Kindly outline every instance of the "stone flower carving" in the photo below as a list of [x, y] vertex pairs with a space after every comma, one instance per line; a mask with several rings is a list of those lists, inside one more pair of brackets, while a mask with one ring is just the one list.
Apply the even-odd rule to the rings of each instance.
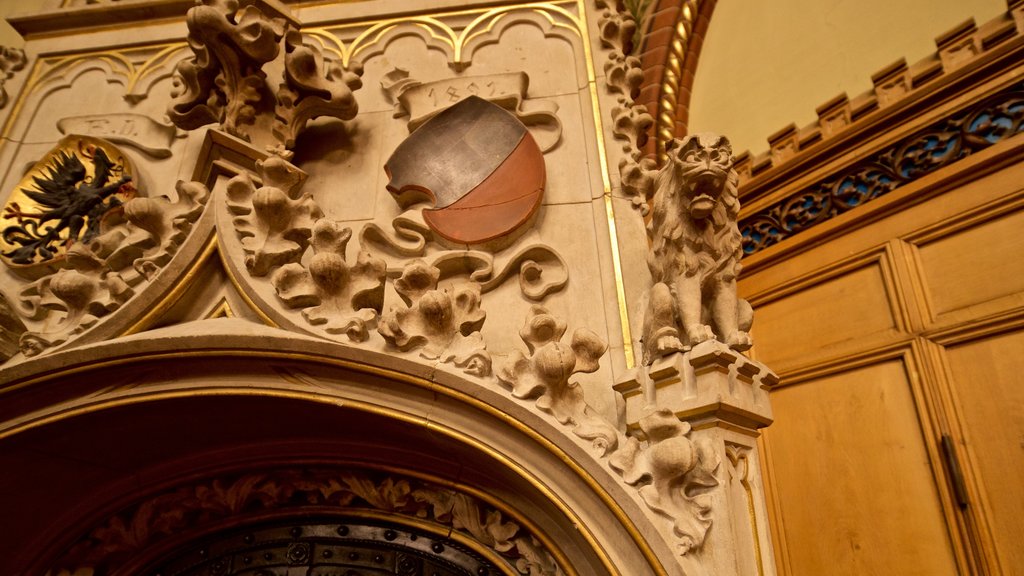
[[615, 428], [595, 413], [585, 401], [583, 393], [577, 382], [569, 382], [575, 373], [590, 373], [599, 369], [598, 361], [608, 347], [593, 331], [581, 328], [575, 331], [569, 344], [560, 341], [566, 330], [566, 323], [555, 318], [543, 307], [533, 305], [519, 334], [529, 349], [528, 357], [519, 351], [513, 352], [505, 365], [498, 370], [496, 377], [510, 387], [515, 398], [535, 398], [537, 407], [553, 415], [560, 423], [570, 425], [576, 435], [590, 441], [604, 455], [615, 449], [619, 440]]
[[21, 334], [20, 350], [27, 356], [34, 356], [51, 347], [62, 343], [96, 323], [98, 319], [116, 310], [135, 294], [142, 283], [153, 279], [174, 255], [203, 211], [209, 192], [201, 183], [179, 181], [177, 185], [178, 198], [174, 202], [165, 197], [132, 199], [124, 205], [125, 222], [113, 226], [88, 244], [77, 242], [67, 249], [67, 267], [27, 285], [20, 295], [20, 311], [29, 318], [39, 321], [47, 329]]
[[245, 264], [250, 274], [259, 277], [266, 275], [276, 268], [288, 263], [298, 262], [308, 247], [313, 224], [324, 215], [311, 196], [301, 191], [303, 179], [297, 168], [281, 158], [274, 156], [256, 164], [264, 184], [258, 188], [246, 172], [231, 179], [227, 186], [228, 209], [236, 216], [233, 222], [245, 253]]
[[688, 438], [691, 428], [689, 423], [680, 421], [670, 410], [664, 409], [649, 414], [640, 420], [640, 440], [633, 436], [611, 459], [610, 463], [613, 468], [620, 471], [625, 482], [638, 487], [640, 495], [649, 508], [672, 521], [674, 534], [680, 539], [680, 547], [683, 554], [702, 545], [712, 522], [709, 491], [719, 483], [714, 474], [720, 464], [712, 447]]
[[253, 3], [240, 9], [239, 0], [203, 0], [187, 14], [188, 40], [195, 56], [178, 64], [174, 76], [176, 92], [168, 111], [171, 121], [180, 128], [191, 130], [210, 123], [218, 123], [223, 130], [288, 159], [296, 139], [309, 120], [321, 116], [330, 116], [345, 120], [354, 118], [358, 109], [352, 91], [360, 87], [361, 67], [345, 70], [337, 60], [326, 58], [316, 45], [304, 43], [302, 35], [293, 22], [270, 16]]
[[479, 331], [487, 315], [480, 307], [480, 286], [471, 282], [461, 282], [443, 289], [437, 287], [440, 270], [419, 259], [407, 265], [395, 283], [396, 290], [405, 303], [406, 307], [393, 306], [383, 315], [378, 331], [388, 343], [404, 351], [419, 348], [421, 357], [452, 364], [473, 375], [486, 376], [491, 373], [491, 359]]
[[314, 253], [307, 266], [294, 262], [286, 264], [274, 272], [271, 279], [278, 295], [285, 304], [293, 308], [304, 308], [301, 313], [310, 324], [321, 327], [330, 334], [346, 333], [350, 340], [360, 342], [366, 340], [382, 309], [386, 268], [384, 261], [373, 257], [368, 252], [361, 252], [354, 266], [346, 263], [345, 250], [351, 235], [351, 229], [343, 227], [338, 223], [327, 219], [321, 219], [312, 228], [312, 244]]

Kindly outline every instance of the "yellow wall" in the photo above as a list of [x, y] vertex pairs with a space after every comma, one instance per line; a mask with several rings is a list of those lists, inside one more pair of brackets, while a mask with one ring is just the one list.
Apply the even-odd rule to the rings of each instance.
[[728, 135], [736, 151], [762, 152], [768, 148], [766, 137], [794, 121], [799, 128], [816, 120], [815, 108], [844, 91], [852, 97], [871, 88], [871, 74], [904, 56], [909, 65], [935, 51], [934, 38], [973, 16], [979, 25], [1007, 10], [1006, 0], [774, 0], [768, 1], [718, 0], [697, 69], [691, 103], [690, 132], [712, 131]]

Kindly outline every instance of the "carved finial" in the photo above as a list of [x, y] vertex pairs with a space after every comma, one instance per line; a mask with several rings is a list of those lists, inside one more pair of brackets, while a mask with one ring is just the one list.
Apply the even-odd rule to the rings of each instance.
[[726, 137], [710, 134], [700, 134], [670, 141], [666, 147], [669, 153], [668, 162], [657, 177], [652, 216], [648, 229], [650, 244], [648, 263], [654, 284], [650, 292], [644, 323], [644, 362], [648, 364], [655, 358], [676, 351], [683, 351], [705, 340], [716, 338], [737, 350], [746, 350], [752, 343], [748, 333], [752, 319], [750, 305], [736, 295], [736, 277], [740, 270], [741, 240], [736, 221], [739, 209], [737, 189], [738, 177], [733, 167], [731, 147]]
[[0, 48], [0, 110], [8, 103], [8, 96], [4, 87], [5, 81], [13, 77], [14, 72], [22, 70], [28, 61], [25, 53], [22, 49], [18, 48], [4, 46]]
[[[174, 98], [167, 112], [175, 126], [189, 130], [217, 122], [223, 130], [287, 159], [298, 135], [311, 118], [330, 116], [346, 120], [356, 116], [357, 105], [351, 91], [360, 87], [361, 69], [358, 65], [346, 70], [336, 60], [326, 57], [317, 46], [305, 42], [295, 22], [279, 17], [272, 17], [253, 4], [240, 9], [238, 0], [204, 0], [188, 12], [189, 43], [195, 56], [176, 65]], [[280, 78], [267, 78], [269, 70], [283, 70]], [[283, 64], [269, 65], [283, 59]]]

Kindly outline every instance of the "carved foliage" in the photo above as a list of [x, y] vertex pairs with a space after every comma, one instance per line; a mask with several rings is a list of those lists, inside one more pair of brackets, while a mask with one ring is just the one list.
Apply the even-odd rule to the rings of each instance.
[[625, 141], [623, 145], [623, 155], [619, 162], [619, 169], [622, 192], [632, 199], [633, 205], [646, 215], [649, 208], [648, 201], [653, 189], [656, 161], [652, 158], [645, 158], [641, 150], [646, 144], [654, 120], [644, 105], [635, 103], [644, 77], [640, 59], [632, 54], [637, 28], [636, 17], [627, 10], [624, 3], [599, 0], [598, 6], [605, 9], [599, 21], [599, 26], [602, 45], [610, 49], [604, 68], [608, 90], [615, 95], [618, 103], [612, 110], [613, 132], [616, 137]]
[[312, 227], [312, 244], [314, 253], [307, 266], [294, 262], [286, 264], [272, 274], [272, 281], [278, 295], [285, 304], [293, 308], [304, 308], [302, 314], [310, 324], [321, 327], [328, 333], [344, 333], [353, 341], [365, 341], [369, 335], [368, 329], [373, 328], [382, 308], [386, 263], [366, 252], [360, 252], [355, 266], [346, 262], [346, 247], [352, 231], [333, 221], [322, 218]]
[[294, 147], [296, 138], [309, 120], [321, 116], [330, 116], [345, 120], [354, 118], [358, 110], [352, 91], [361, 87], [361, 66], [357, 64], [349, 70], [344, 69], [337, 60], [325, 58], [320, 49], [316, 45], [303, 42], [301, 33], [296, 30], [289, 30], [285, 37], [285, 78], [277, 94], [276, 122], [273, 133], [286, 148]]
[[247, 127], [255, 121], [258, 106], [264, 105], [266, 97], [264, 64], [275, 59], [280, 49], [279, 42], [285, 31], [285, 20], [269, 18], [256, 6], [250, 5], [240, 10], [238, 0], [206, 0], [188, 11], [187, 18], [189, 44], [196, 56], [178, 64], [175, 71], [176, 94], [168, 112], [172, 122], [183, 129], [193, 129], [216, 121], [228, 133], [245, 139], [249, 137]]
[[65, 554], [54, 563], [52, 572], [95, 569], [97, 573], [111, 573], [134, 555], [168, 537], [248, 514], [307, 506], [344, 510], [372, 509], [442, 524], [490, 548], [524, 574], [535, 576], [559, 576], [563, 573], [552, 556], [527, 529], [507, 520], [504, 513], [468, 495], [412, 478], [392, 476], [358, 470], [289, 469], [206, 480], [164, 492], [115, 514], [88, 532]]
[[233, 221], [246, 255], [245, 262], [248, 271], [255, 276], [264, 276], [279, 266], [299, 261], [308, 246], [314, 222], [324, 215], [310, 194], [301, 192], [303, 177], [296, 167], [277, 156], [257, 163], [264, 184], [258, 188], [246, 172], [231, 179], [227, 184], [228, 209], [237, 216]]
[[[354, 118], [358, 107], [351, 91], [360, 87], [361, 68], [357, 65], [346, 71], [337, 60], [326, 57], [316, 45], [305, 43], [299, 30], [283, 18], [270, 17], [254, 4], [240, 9], [238, 0], [203, 0], [188, 11], [189, 43], [195, 57], [180, 62], [175, 70], [176, 95], [167, 113], [174, 124], [186, 130], [217, 122], [224, 131], [254, 143], [262, 144], [275, 153], [288, 158], [297, 137], [309, 120], [323, 115], [346, 119]], [[268, 70], [282, 76], [268, 79]], [[280, 62], [282, 38], [284, 47], [283, 63]]]
[[488, 376], [491, 372], [491, 359], [479, 331], [487, 315], [480, 307], [480, 286], [470, 282], [461, 282], [443, 289], [438, 289], [439, 269], [418, 259], [407, 266], [394, 285], [407, 307], [392, 306], [384, 315], [378, 330], [388, 343], [404, 351], [418, 348], [422, 357], [452, 364], [473, 375]]
[[872, 200], [938, 169], [1024, 131], [1024, 84], [1017, 84], [1006, 91], [996, 94], [929, 127], [807, 188], [803, 189], [760, 212], [749, 216], [740, 223], [743, 251], [747, 255], [755, 253], [798, 233]]
[[3, 46], [0, 49], [0, 110], [8, 103], [8, 96], [4, 86], [7, 80], [13, 77], [14, 73], [23, 69], [27, 62], [27, 58], [23, 49], [11, 47]]
[[86, 245], [78, 241], [67, 250], [67, 267], [26, 286], [19, 295], [22, 314], [47, 326], [43, 331], [23, 333], [20, 341], [21, 351], [27, 356], [33, 356], [52, 346], [62, 343], [92, 325], [100, 318], [116, 310], [132, 296], [143, 282], [151, 280], [170, 260], [203, 210], [208, 194], [207, 188], [196, 182], [187, 183], [179, 181], [177, 185], [178, 199], [173, 202], [166, 198], [136, 198], [125, 204], [125, 222], [111, 228]]
[[555, 318], [542, 307], [533, 305], [519, 334], [529, 349], [529, 356], [515, 350], [497, 373], [499, 379], [511, 388], [513, 396], [520, 398], [535, 398], [537, 407], [551, 414], [561, 423], [570, 425], [577, 436], [591, 441], [603, 456], [616, 448], [618, 441], [617, 430], [593, 411], [586, 401], [578, 382], [569, 382], [575, 373], [590, 373], [599, 369], [598, 361], [608, 347], [593, 331], [582, 328], [575, 331], [568, 345], [560, 341], [566, 330], [566, 323]]
[[639, 488], [640, 495], [652, 510], [672, 520], [674, 533], [679, 539], [680, 551], [684, 554], [702, 545], [712, 521], [709, 491], [719, 484], [714, 475], [720, 464], [712, 447], [702, 442], [695, 442], [689, 438], [690, 424], [680, 421], [668, 410], [660, 410], [650, 414], [640, 420], [641, 438], [630, 438], [625, 446], [611, 458], [611, 466], [621, 472], [626, 482]]

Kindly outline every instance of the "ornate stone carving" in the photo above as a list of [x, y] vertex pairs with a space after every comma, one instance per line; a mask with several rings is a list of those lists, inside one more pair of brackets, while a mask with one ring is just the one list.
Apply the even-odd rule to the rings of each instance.
[[633, 205], [646, 215], [649, 209], [648, 200], [653, 190], [656, 159], [644, 157], [642, 150], [647, 142], [654, 120], [645, 106], [636, 102], [644, 76], [640, 59], [632, 54], [637, 30], [636, 16], [629, 12], [621, 2], [615, 3], [598, 0], [598, 8], [604, 9], [598, 23], [603, 47], [611, 48], [604, 66], [605, 75], [608, 91], [616, 95], [617, 105], [612, 108], [613, 134], [623, 141], [623, 154], [618, 165], [622, 193], [632, 200]]
[[365, 341], [376, 322], [383, 305], [386, 264], [366, 252], [360, 252], [355, 266], [346, 263], [346, 247], [352, 231], [331, 220], [321, 219], [312, 227], [312, 244], [314, 253], [307, 266], [294, 262], [286, 264], [274, 272], [272, 281], [278, 295], [285, 304], [293, 308], [304, 308], [302, 314], [308, 322], [332, 334], [345, 333], [351, 341]]
[[537, 242], [527, 242], [522, 239], [516, 244], [495, 254], [479, 250], [450, 250], [432, 251], [434, 240], [433, 233], [423, 220], [421, 211], [413, 209], [405, 212], [392, 221], [393, 235], [374, 223], [365, 224], [360, 234], [360, 246], [388, 260], [389, 274], [396, 276], [415, 260], [422, 259], [441, 270], [443, 279], [451, 274], [468, 272], [469, 280], [480, 285], [481, 294], [496, 288], [513, 275], [518, 276], [521, 292], [528, 300], [541, 301], [549, 295], [564, 289], [568, 282], [568, 266], [560, 254], [548, 245]]
[[23, 69], [28, 61], [23, 49], [11, 47], [3, 46], [0, 49], [0, 109], [6, 106], [8, 99], [8, 95], [4, 87], [7, 80], [13, 77], [14, 73]]
[[[251, 4], [240, 9], [238, 0], [205, 0], [188, 11], [189, 43], [195, 56], [179, 63], [175, 71], [176, 94], [168, 113], [175, 125], [189, 130], [217, 122], [223, 130], [286, 157], [308, 120], [325, 115], [347, 120], [355, 117], [357, 106], [351, 91], [360, 86], [358, 65], [347, 71], [334, 59], [325, 58], [318, 47], [304, 42], [294, 22], [267, 14], [259, 7]], [[283, 76], [268, 80], [268, 70]], [[282, 37], [284, 45], [283, 63], [275, 63], [281, 56]]]
[[394, 117], [409, 116], [408, 127], [410, 133], [438, 113], [467, 97], [474, 96], [490, 101], [515, 115], [517, 119], [529, 128], [542, 152], [547, 152], [555, 148], [560, 140], [562, 125], [557, 113], [558, 107], [556, 103], [544, 100], [527, 100], [529, 78], [525, 72], [519, 72], [479, 76], [458, 77], [424, 83], [410, 77], [409, 72], [400, 68], [396, 68], [384, 76], [381, 86], [395, 105]]
[[560, 423], [570, 425], [574, 434], [589, 441], [605, 456], [618, 446], [618, 433], [614, 427], [594, 412], [586, 402], [579, 384], [570, 380], [574, 374], [595, 372], [599, 366], [598, 361], [608, 347], [593, 331], [582, 328], [576, 329], [568, 346], [560, 341], [566, 330], [566, 323], [555, 318], [544, 308], [536, 305], [530, 309], [520, 335], [529, 350], [528, 357], [517, 350], [512, 352], [507, 361], [497, 372], [498, 379], [510, 387], [514, 397], [536, 399], [536, 407], [553, 415]]
[[743, 252], [748, 255], [755, 253], [809, 228], [866, 203], [931, 172], [1019, 133], [1024, 122], [1024, 84], [1018, 83], [1008, 89], [992, 95], [970, 107], [960, 110], [922, 130], [909, 136], [874, 155], [795, 193], [740, 222]]
[[158, 122], [145, 115], [129, 113], [112, 113], [108, 114], [86, 115], [63, 118], [57, 122], [58, 129], [63, 134], [80, 134], [98, 136], [111, 142], [129, 145], [155, 158], [167, 158], [171, 156], [171, 146], [180, 133], [174, 125]]
[[480, 307], [480, 286], [470, 282], [459, 282], [448, 288], [438, 289], [439, 269], [418, 259], [407, 266], [395, 283], [395, 288], [406, 304], [405, 308], [393, 306], [382, 317], [378, 330], [388, 343], [404, 351], [419, 348], [421, 357], [452, 364], [475, 376], [489, 376], [491, 372], [491, 359], [479, 331], [487, 315]]
[[285, 34], [285, 80], [277, 94], [277, 107], [274, 134], [286, 149], [292, 149], [297, 137], [309, 120], [321, 116], [329, 116], [345, 120], [354, 118], [358, 110], [357, 104], [352, 92], [362, 86], [360, 77], [362, 73], [361, 65], [355, 64], [345, 70], [337, 60], [326, 57], [316, 45], [304, 42], [300, 31], [292, 29]]
[[26, 330], [24, 323], [16, 311], [7, 298], [0, 294], [0, 364], [9, 359], [19, 351], [19, 342], [22, 335]]
[[131, 182], [131, 171], [119, 150], [103, 140], [77, 136], [69, 136], [61, 140], [58, 146], [28, 172], [5, 207], [2, 219], [15, 222], [3, 228], [1, 246], [3, 259], [18, 271], [33, 276], [38, 265], [59, 258], [65, 246], [77, 241], [89, 242], [101, 232], [101, 219], [110, 211], [121, 206], [123, 201], [135, 195]]
[[282, 469], [265, 472], [223, 477], [192, 482], [152, 496], [110, 516], [83, 535], [71, 549], [53, 562], [51, 573], [110, 573], [138, 554], [172, 536], [198, 530], [231, 519], [241, 521], [253, 513], [294, 509], [297, 514], [304, 508], [345, 511], [375, 510], [441, 525], [485, 546], [525, 576], [559, 576], [564, 573], [552, 556], [526, 528], [507, 520], [503, 512], [469, 495], [412, 478], [359, 470], [309, 469]]
[[228, 209], [237, 216], [232, 220], [244, 250], [246, 267], [252, 276], [265, 276], [274, 269], [289, 263], [298, 262], [308, 247], [313, 224], [324, 215], [310, 194], [301, 191], [305, 176], [296, 167], [279, 157], [271, 157], [256, 164], [262, 180], [262, 186], [256, 187], [248, 173], [243, 173], [231, 179], [227, 186]]
[[177, 187], [178, 199], [173, 202], [167, 198], [135, 198], [124, 205], [125, 221], [111, 228], [87, 244], [78, 241], [67, 250], [66, 268], [27, 285], [19, 295], [20, 311], [46, 328], [38, 331], [25, 332], [20, 339], [21, 351], [27, 356], [37, 355], [48, 348], [62, 343], [96, 323], [98, 319], [116, 310], [135, 294], [141, 284], [153, 278], [172, 257], [201, 213], [208, 195], [207, 189], [199, 183], [178, 182]]
[[643, 330], [644, 362], [649, 363], [656, 357], [676, 351], [681, 351], [706, 340], [716, 338], [738, 350], [745, 350], [752, 345], [747, 332], [752, 321], [752, 312], [748, 303], [736, 296], [736, 277], [740, 269], [740, 237], [736, 222], [739, 207], [737, 191], [738, 176], [732, 168], [731, 146], [726, 138], [708, 133], [671, 141], [668, 146], [669, 162], [659, 173], [648, 234], [651, 244], [648, 262], [654, 284], [649, 295]]
[[712, 521], [708, 492], [718, 484], [715, 473], [720, 463], [713, 449], [704, 442], [695, 442], [688, 437], [691, 428], [688, 423], [680, 421], [670, 410], [653, 411], [639, 421], [641, 439], [631, 436], [623, 448], [611, 458], [611, 466], [621, 472], [626, 482], [639, 488], [639, 493], [648, 507], [672, 521], [674, 534], [679, 538], [679, 547], [682, 555], [701, 546]]

